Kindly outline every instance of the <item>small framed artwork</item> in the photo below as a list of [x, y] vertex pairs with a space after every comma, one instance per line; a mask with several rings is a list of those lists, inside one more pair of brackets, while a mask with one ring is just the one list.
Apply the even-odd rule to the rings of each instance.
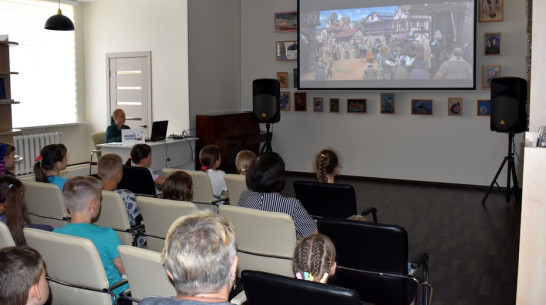
[[294, 88], [298, 88], [299, 78], [299, 76], [298, 69], [296, 68], [293, 69], [293, 74]]
[[338, 98], [330, 98], [329, 101], [330, 109], [330, 113], [339, 113], [340, 111], [339, 102], [340, 104], [340, 99]]
[[395, 112], [395, 93], [381, 93], [380, 97], [381, 109], [381, 113], [384, 114], [394, 114]]
[[277, 41], [276, 44], [276, 60], [279, 61], [293, 61], [297, 60], [298, 45], [296, 40], [292, 40], [290, 41]]
[[487, 56], [496, 56], [501, 55], [501, 33], [499, 32], [494, 32], [490, 33], [484, 33], [484, 55]]
[[350, 113], [366, 113], [366, 108], [367, 99], [347, 99], [347, 112]]
[[491, 104], [490, 100], [477, 100], [477, 116], [490, 116], [491, 110]]
[[448, 98], [448, 115], [451, 116], [462, 116], [462, 105], [463, 105], [462, 101], [463, 99], [459, 97], [454, 97], [456, 98]]
[[297, 30], [297, 25], [298, 15], [297, 11], [291, 11], [287, 12], [275, 12], [274, 15], [274, 24], [275, 32], [296, 32]]
[[280, 84], [280, 88], [288, 88], [288, 72], [277, 72], [277, 80], [279, 80]]
[[433, 113], [433, 100], [413, 99], [411, 101], [411, 114], [414, 115], [432, 115]]
[[294, 92], [294, 111], [298, 111], [305, 112], [307, 111], [307, 93], [305, 92]]
[[280, 110], [283, 111], [290, 111], [290, 92], [280, 92]]
[[492, 79], [497, 78], [501, 76], [501, 66], [499, 65], [482, 65], [482, 72], [481, 76], [482, 86], [481, 88], [485, 90], [486, 89], [490, 89], [491, 87], [491, 83]]
[[313, 98], [313, 111], [316, 112], [323, 112], [324, 110], [324, 98], [320, 97], [317, 97]]
[[479, 22], [499, 22], [503, 21], [503, 12], [504, 8], [503, 1], [505, 0], [479, 0], [478, 9], [479, 7]]

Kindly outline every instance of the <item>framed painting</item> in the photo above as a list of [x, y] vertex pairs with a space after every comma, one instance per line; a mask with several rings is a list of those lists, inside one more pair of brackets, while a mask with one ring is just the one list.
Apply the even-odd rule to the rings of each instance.
[[479, 22], [499, 22], [503, 21], [503, 12], [504, 8], [503, 1], [505, 0], [478, 0], [479, 16]]
[[347, 112], [350, 113], [366, 113], [367, 109], [366, 108], [367, 99], [347, 99]]
[[313, 111], [316, 112], [323, 112], [324, 110], [324, 98], [320, 97], [317, 97], [313, 98]]
[[305, 92], [294, 92], [294, 111], [306, 112], [307, 110], [307, 93]]
[[288, 88], [288, 72], [277, 72], [277, 80], [279, 80], [280, 84], [280, 88]]
[[275, 12], [274, 15], [274, 26], [275, 32], [295, 32], [297, 31], [297, 27], [298, 15], [297, 11], [289, 11], [285, 12]]
[[489, 33], [484, 33], [484, 55], [487, 56], [496, 56], [501, 55], [501, 33], [499, 32], [493, 32]]
[[485, 90], [491, 88], [491, 83], [492, 79], [497, 78], [501, 76], [501, 66], [499, 65], [482, 65], [481, 77], [481, 81], [482, 85], [481, 88]]
[[280, 110], [283, 111], [290, 111], [290, 92], [280, 92], [280, 99], [279, 97], [280, 103]]
[[411, 101], [411, 114], [414, 115], [432, 115], [433, 113], [433, 100], [413, 99]]
[[448, 98], [448, 115], [451, 116], [462, 116], [462, 113], [463, 99], [459, 97], [454, 97], [456, 98]]
[[491, 110], [491, 104], [490, 100], [477, 100], [477, 116], [490, 116]]
[[330, 113], [339, 113], [340, 111], [339, 102], [340, 104], [340, 99], [338, 98], [330, 98], [329, 101], [329, 105]]
[[276, 44], [276, 60], [279, 61], [293, 61], [297, 60], [298, 53], [298, 44], [296, 40], [293, 40], [289, 41], [277, 41]]
[[381, 112], [383, 114], [394, 114], [395, 112], [395, 93], [382, 93], [380, 94]]

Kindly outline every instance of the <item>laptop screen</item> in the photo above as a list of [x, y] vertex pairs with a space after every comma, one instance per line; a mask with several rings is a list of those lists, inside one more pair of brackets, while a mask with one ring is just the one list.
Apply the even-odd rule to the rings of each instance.
[[151, 141], [155, 141], [164, 140], [166, 137], [167, 133], [168, 121], [166, 120], [164, 121], [154, 121], [152, 126], [152, 130], [150, 139]]

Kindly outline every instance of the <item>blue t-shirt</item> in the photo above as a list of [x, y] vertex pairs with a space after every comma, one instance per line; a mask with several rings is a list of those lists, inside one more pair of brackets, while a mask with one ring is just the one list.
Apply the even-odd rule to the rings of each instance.
[[[116, 248], [122, 244], [117, 234], [112, 228], [100, 227], [92, 224], [82, 223], [68, 223], [65, 227], [59, 228], [55, 228], [53, 232], [86, 238], [91, 240], [95, 245], [101, 258], [108, 280], [110, 286], [122, 280], [122, 277], [112, 261], [120, 256]], [[119, 293], [129, 289], [129, 284], [125, 284], [113, 290], [117, 297]]]
[[57, 185], [62, 191], [64, 186], [64, 185], [67, 180], [67, 179], [62, 177], [53, 175], [54, 176], [49, 176], [48, 175], [47, 180], [49, 183]]

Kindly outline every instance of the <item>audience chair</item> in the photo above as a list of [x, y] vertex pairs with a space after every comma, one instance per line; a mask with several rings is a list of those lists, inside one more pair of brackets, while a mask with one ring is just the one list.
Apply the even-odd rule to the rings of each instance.
[[94, 146], [94, 150], [91, 150], [90, 158], [90, 162], [89, 175], [91, 175], [92, 174], [93, 156], [95, 153], [97, 157], [97, 161], [100, 158], [101, 154], [101, 149], [102, 148], [97, 145], [106, 143], [105, 132], [98, 132], [96, 133], [91, 134], [91, 138]]
[[133, 192], [133, 193], [141, 195], [156, 196], [156, 190], [154, 181], [148, 168], [128, 166], [123, 166], [123, 175], [122, 179], [118, 185], [118, 189], [127, 189]]
[[46, 266], [51, 296], [51, 305], [112, 305], [112, 298], [116, 299], [112, 290], [127, 282], [123, 281], [114, 284], [110, 287], [100, 256], [93, 242], [89, 239], [29, 228], [25, 228], [24, 233], [28, 246], [37, 250], [42, 256]]
[[166, 272], [162, 262], [160, 253], [155, 251], [133, 247], [134, 246], [120, 245], [118, 249], [127, 277], [131, 291], [131, 298], [135, 299], [139, 302], [143, 297], [154, 296], [171, 297], [177, 295], [176, 289]]
[[293, 184], [296, 196], [311, 216], [317, 219], [324, 217], [334, 217], [347, 218], [353, 215], [359, 215], [366, 216], [372, 213], [373, 221], [377, 223], [377, 212], [376, 208], [372, 207], [358, 213], [357, 208], [356, 197], [354, 189], [351, 185], [343, 184], [322, 183], [313, 181], [300, 181], [294, 180]]
[[225, 179], [228, 190], [229, 197], [229, 201], [231, 205], [238, 205], [239, 198], [242, 192], [248, 189], [246, 182], [246, 175], [230, 174], [226, 174]]
[[392, 305], [409, 305], [415, 300], [417, 304], [429, 304], [432, 293], [432, 289], [428, 282], [428, 253], [419, 254], [411, 264], [412, 269], [419, 269], [421, 273], [419, 277], [408, 272], [408, 234], [404, 228], [394, 225], [355, 221], [338, 218], [323, 218], [318, 221], [318, 232], [328, 236], [332, 239], [337, 251], [337, 269], [331, 283], [357, 291], [363, 301], [379, 305], [385, 304]]
[[172, 173], [176, 171], [184, 171], [192, 177], [193, 185], [193, 202], [206, 203], [215, 203], [222, 200], [214, 199], [213, 191], [210, 179], [207, 173], [203, 171], [189, 170], [176, 169], [170, 168], [164, 168], [163, 171], [166, 177]]
[[224, 216], [233, 224], [236, 235], [236, 240], [237, 254], [239, 258], [238, 273], [239, 277], [243, 270], [255, 270], [287, 276], [293, 276], [292, 267], [293, 254], [296, 244], [296, 236], [295, 227], [292, 218], [287, 214], [283, 213], [271, 212], [236, 206], [226, 205], [221, 205], [219, 208], [219, 214]]
[[0, 248], [2, 248], [16, 245], [9, 229], [3, 222], [0, 222]]
[[133, 245], [133, 242], [136, 238], [138, 231], [137, 229], [133, 230], [130, 224], [125, 205], [120, 195], [112, 191], [102, 191], [101, 211], [98, 217], [94, 222], [95, 225], [106, 227], [109, 227], [115, 230], [123, 245]]
[[141, 211], [142, 216], [144, 220], [146, 228], [147, 244], [148, 249], [155, 251], [161, 251], [164, 245], [164, 241], [168, 230], [173, 222], [180, 217], [200, 212], [196, 205], [190, 202], [169, 200], [142, 196], [137, 196], [137, 202]]
[[62, 191], [54, 184], [32, 181], [22, 180], [25, 190], [24, 198], [27, 206], [27, 211], [29, 215], [30, 219], [33, 224], [45, 224], [54, 227], [63, 227], [69, 220], [68, 212], [62, 196]]
[[249, 305], [276, 305], [280, 304], [287, 305], [361, 305], [359, 294], [353, 290], [332, 285], [296, 279], [292, 277], [288, 277], [256, 271], [246, 270], [242, 274], [242, 281], [245, 291], [247, 299]]

